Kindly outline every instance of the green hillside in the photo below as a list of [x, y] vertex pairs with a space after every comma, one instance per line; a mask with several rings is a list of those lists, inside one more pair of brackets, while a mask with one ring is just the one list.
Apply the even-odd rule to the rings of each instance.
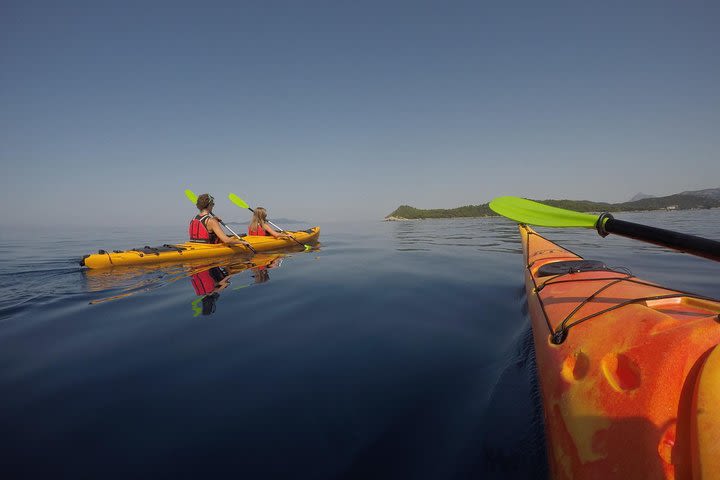
[[[682, 194], [669, 195], [671, 196], [647, 198], [635, 201], [615, 204], [582, 200], [537, 200], [544, 204], [566, 209], [583, 212], [609, 212], [655, 210], [675, 209], [680, 210], [713, 208], [720, 207], [720, 199], [705, 196]], [[384, 218], [389, 219], [421, 219], [444, 218], [460, 218], [496, 216], [487, 204], [471, 205], [450, 209], [419, 209], [406, 205], [402, 205]]]
[[496, 214], [489, 209], [488, 204], [481, 205], [471, 205], [460, 207], [453, 209], [433, 209], [429, 210], [419, 209], [405, 205], [399, 207], [385, 218], [392, 217], [408, 219], [435, 218], [450, 218], [473, 217], [481, 217]]

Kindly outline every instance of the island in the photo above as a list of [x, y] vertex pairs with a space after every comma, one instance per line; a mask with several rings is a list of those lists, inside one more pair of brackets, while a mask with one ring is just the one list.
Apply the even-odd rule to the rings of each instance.
[[[720, 188], [689, 191], [662, 197], [647, 197], [620, 203], [608, 203], [583, 200], [534, 200], [547, 205], [582, 212], [620, 212], [658, 210], [682, 210], [720, 208]], [[397, 221], [421, 219], [456, 218], [471, 218], [493, 216], [498, 215], [489, 208], [488, 203], [477, 205], [469, 205], [451, 209], [420, 209], [406, 205], [402, 205], [385, 217], [383, 221]]]

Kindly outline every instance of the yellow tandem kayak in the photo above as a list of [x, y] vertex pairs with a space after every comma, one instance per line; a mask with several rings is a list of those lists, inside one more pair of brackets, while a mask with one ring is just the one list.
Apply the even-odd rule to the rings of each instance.
[[[94, 269], [108, 268], [116, 266], [141, 265], [169, 262], [178, 262], [196, 259], [219, 257], [240, 254], [254, 254], [246, 246], [234, 244], [210, 244], [195, 242], [186, 242], [175, 244], [168, 244], [158, 247], [146, 247], [122, 251], [109, 252], [101, 250], [97, 253], [84, 256], [79, 265]], [[241, 238], [247, 242], [258, 252], [263, 252], [299, 246], [293, 239], [277, 239], [271, 236], [254, 236], [246, 235]], [[316, 242], [320, 233], [320, 227], [316, 226], [306, 230], [284, 232], [291, 235], [301, 244]]]

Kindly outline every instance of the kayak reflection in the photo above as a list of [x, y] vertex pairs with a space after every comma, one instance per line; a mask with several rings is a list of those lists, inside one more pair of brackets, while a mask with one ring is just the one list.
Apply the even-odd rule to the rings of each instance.
[[268, 282], [270, 276], [268, 270], [281, 266], [284, 254], [259, 254], [246, 261], [220, 266], [215, 266], [198, 271], [190, 276], [191, 283], [198, 298], [192, 302], [193, 317], [212, 315], [216, 309], [216, 303], [220, 296], [220, 292], [229, 287], [231, 283], [231, 278], [246, 270], [252, 271], [251, 276], [254, 281], [232, 288], [236, 290], [256, 284]]
[[[140, 293], [149, 292], [189, 277], [197, 295], [203, 298], [220, 292], [230, 284], [232, 277], [247, 270], [251, 271], [252, 282], [232, 288], [236, 290], [254, 284], [267, 282], [269, 278], [268, 270], [279, 266], [284, 257], [299, 253], [284, 253], [263, 253], [248, 257], [225, 258], [213, 261], [199, 260], [169, 265], [157, 264], [144, 266], [118, 267], [98, 270], [86, 269], [81, 271], [88, 292], [98, 293], [102, 297], [91, 300], [89, 304], [96, 304], [128, 297]], [[211, 311], [213, 298], [205, 300], [207, 312]], [[202, 302], [200, 299], [194, 307], [200, 308], [202, 314]]]

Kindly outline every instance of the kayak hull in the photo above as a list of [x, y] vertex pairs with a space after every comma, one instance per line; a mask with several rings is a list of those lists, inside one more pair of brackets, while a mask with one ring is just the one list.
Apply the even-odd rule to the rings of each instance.
[[[99, 269], [120, 266], [135, 266], [174, 262], [181, 262], [202, 259], [228, 256], [240, 254], [250, 255], [254, 253], [244, 245], [212, 244], [193, 242], [165, 245], [161, 247], [136, 249], [124, 251], [108, 252], [101, 251], [96, 254], [87, 255], [82, 259], [80, 264], [91, 269]], [[247, 242], [258, 252], [264, 252], [290, 248], [299, 247], [298, 243], [290, 239], [279, 239], [269, 236], [252, 236], [248, 235], [241, 237]], [[304, 231], [287, 231], [301, 244], [314, 243], [319, 239], [320, 228], [316, 226]]]
[[720, 341], [720, 301], [662, 287], [639, 279], [628, 273], [585, 261], [579, 256], [542, 237], [522, 224], [520, 229], [526, 265], [525, 276], [529, 315], [531, 319], [544, 412], [551, 478], [701, 478], [700, 471], [714, 469], [712, 439], [692, 437], [698, 423], [708, 419], [698, 413], [698, 391], [706, 393], [699, 405], [706, 405], [713, 396], [712, 385], [720, 369], [714, 366], [706, 368], [710, 373], [701, 373], [707, 357]]

